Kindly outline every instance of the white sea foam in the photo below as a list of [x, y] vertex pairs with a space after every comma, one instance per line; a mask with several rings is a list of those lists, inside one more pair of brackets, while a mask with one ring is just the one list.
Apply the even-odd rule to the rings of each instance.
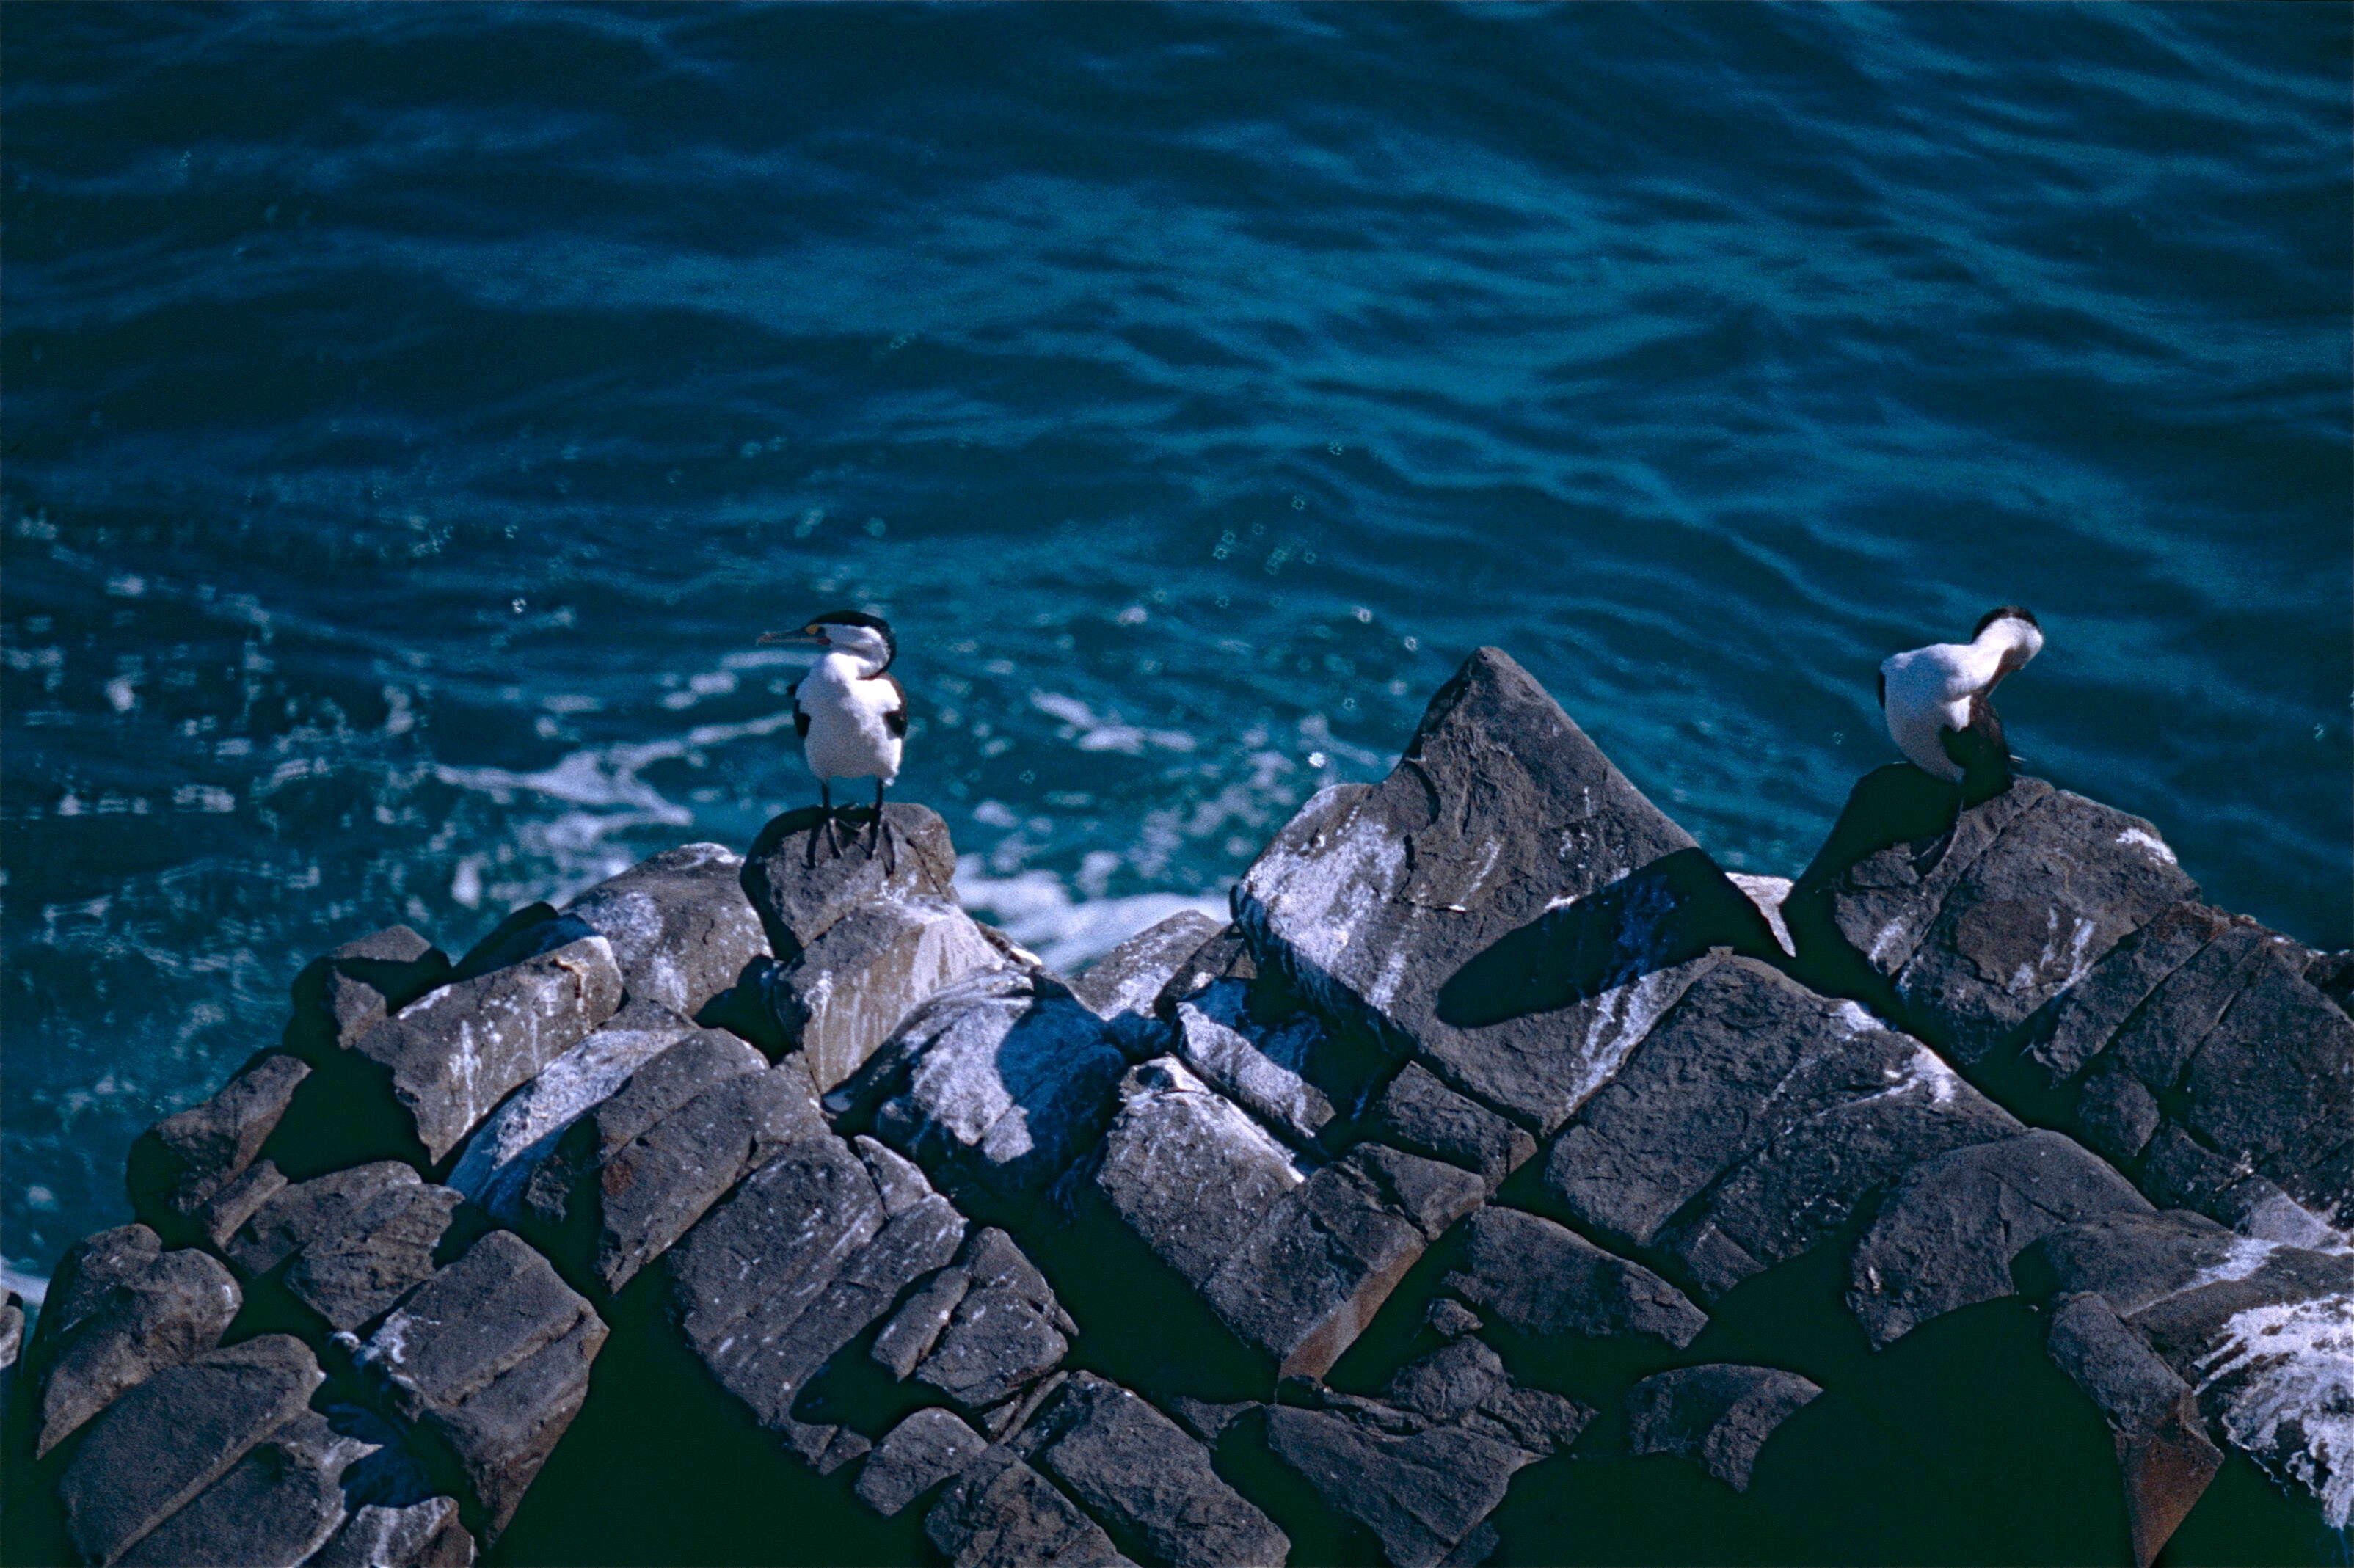
[[970, 853], [960, 860], [954, 888], [966, 909], [991, 921], [1058, 972], [1069, 974], [1143, 930], [1183, 910], [1197, 910], [1224, 925], [1229, 913], [1224, 897], [1150, 893], [1111, 898], [1076, 899], [1054, 873], [1034, 869], [1002, 877], [987, 876], [982, 857]]

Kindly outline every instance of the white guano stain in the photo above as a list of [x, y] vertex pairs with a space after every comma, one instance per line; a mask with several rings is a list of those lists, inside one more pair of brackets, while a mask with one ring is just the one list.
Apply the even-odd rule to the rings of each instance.
[[2162, 840], [2138, 828], [2127, 828], [2120, 832], [2115, 842], [2119, 844], [2139, 848], [2161, 863], [2171, 867], [2179, 863], [2175, 853]]
[[2252, 1308], [2232, 1316], [2200, 1362], [2200, 1394], [2221, 1384], [2221, 1422], [2230, 1439], [2280, 1481], [2299, 1486], [2317, 1499], [2327, 1525], [2342, 1531], [2354, 1517], [2354, 1297], [2338, 1294], [2313, 1299]]

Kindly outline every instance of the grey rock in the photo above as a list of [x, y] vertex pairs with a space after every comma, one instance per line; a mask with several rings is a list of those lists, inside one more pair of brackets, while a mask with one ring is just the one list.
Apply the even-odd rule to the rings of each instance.
[[892, 872], [881, 858], [868, 855], [863, 842], [836, 854], [813, 837], [823, 820], [815, 809], [796, 810], [770, 821], [754, 841], [740, 873], [742, 887], [761, 921], [775, 959], [787, 964], [852, 908], [893, 898], [921, 895], [954, 900], [955, 852], [944, 821], [927, 807], [894, 802], [885, 807], [885, 821], [896, 842]]
[[134, 1213], [166, 1234], [188, 1234], [202, 1207], [251, 1164], [312, 1068], [294, 1054], [272, 1051], [249, 1065], [211, 1097], [156, 1123], [133, 1143], [128, 1159], [126, 1183]]
[[2108, 1054], [2111, 1068], [2130, 1074], [2155, 1092], [2171, 1091], [2182, 1076], [2183, 1069], [2250, 980], [2264, 956], [2267, 934], [2249, 922], [2233, 922], [2168, 976], [2112, 1038]]
[[502, 1104], [470, 1138], [446, 1182], [503, 1223], [514, 1224], [525, 1212], [524, 1196], [528, 1183], [571, 1125], [620, 1089], [640, 1067], [696, 1031], [694, 1024], [662, 1003], [632, 998], [594, 1032], [566, 1051]]
[[1072, 992], [1080, 1003], [1108, 1022], [1122, 1014], [1142, 1017], [1153, 1014], [1157, 999], [1184, 964], [1221, 930], [1217, 923], [1198, 910], [1183, 909], [1121, 943], [1070, 981]]
[[546, 1260], [509, 1232], [493, 1232], [409, 1296], [370, 1337], [355, 1360], [380, 1390], [384, 1401], [426, 1444], [445, 1453], [465, 1480], [469, 1495], [461, 1499], [470, 1523], [486, 1542], [496, 1538], [586, 1397], [589, 1367], [607, 1335], [606, 1327], [586, 1300], [567, 1287]]
[[586, 922], [560, 914], [543, 900], [514, 909], [461, 957], [449, 978], [452, 982], [467, 980], [516, 964], [595, 933]]
[[2063, 990], [2047, 1004], [2039, 1027], [2031, 1033], [2027, 1054], [2041, 1065], [2054, 1085], [2073, 1077], [2106, 1048], [2117, 1032], [2171, 974], [2227, 927], [2230, 917], [2198, 903], [2185, 902], [2169, 906], [2121, 941], [2080, 980]]
[[451, 1189], [423, 1182], [411, 1166], [384, 1160], [282, 1187], [234, 1234], [225, 1249], [232, 1265], [252, 1278], [281, 1269], [278, 1278], [289, 1293], [323, 1318], [333, 1330], [353, 1331], [434, 1273], [433, 1255], [462, 1199]]
[[1682, 963], [1722, 943], [1763, 955], [1780, 951], [1762, 915], [1682, 831], [1645, 800], [1520, 666], [1496, 649], [1479, 649], [1436, 696], [1397, 768], [1378, 787], [1332, 786], [1311, 800], [1253, 864], [1235, 894], [1235, 916], [1262, 969], [1278, 969], [1328, 1020], [1419, 1054], [1442, 1078], [1548, 1133], [1606, 1081], [1680, 988]]
[[1690, 1459], [1740, 1493], [1748, 1490], [1757, 1455], [1781, 1424], [1820, 1394], [1821, 1387], [1795, 1373], [1757, 1366], [1719, 1363], [1672, 1370], [1644, 1379], [1630, 1390], [1627, 1400], [1629, 1451], [1640, 1455], [1666, 1453]]
[[1036, 1195], [1090, 1146], [1112, 1111], [1113, 1090], [1128, 1063], [1105, 1023], [1044, 974], [1002, 969], [979, 974], [937, 993], [909, 1017], [853, 1084], [835, 1093], [855, 1101], [875, 1088], [887, 1095], [875, 1116], [876, 1135], [914, 1160], [950, 1195], [1008, 1202]]
[[794, 1405], [832, 1358], [888, 1312], [909, 1285], [949, 1263], [965, 1236], [965, 1222], [946, 1201], [936, 1196], [885, 1223], [868, 1244], [840, 1261], [822, 1282], [815, 1276], [840, 1245], [828, 1234], [805, 1233], [787, 1255], [759, 1258], [748, 1271], [759, 1298], [742, 1315], [723, 1322], [690, 1308], [684, 1318], [692, 1345], [720, 1384], [744, 1403], [761, 1424], [784, 1436], [789, 1445], [812, 1465], [820, 1462], [838, 1435], [835, 1425], [797, 1418]]
[[1151, 1012], [1157, 1017], [1173, 1017], [1177, 1004], [1199, 994], [1205, 987], [1223, 980], [1246, 982], [1258, 979], [1258, 968], [1240, 927], [1230, 924], [1214, 932], [1173, 969], [1151, 1004]]
[[2303, 978], [2305, 953], [2288, 943], [2267, 942], [2251, 977], [2191, 1060], [2184, 1083], [2189, 1100], [2182, 1118], [2206, 1143], [2244, 1160], [2334, 1224], [2354, 1217], [2354, 1192], [2345, 1180], [2322, 1169], [2327, 1157], [2354, 1136], [2354, 1019]]
[[2146, 1085], [2112, 1057], [2096, 1065], [2083, 1079], [2074, 1110], [2075, 1127], [2088, 1144], [2109, 1159], [2126, 1162], [2139, 1154], [2158, 1129], [2163, 1117], [2157, 1097]]
[[1395, 1568], [1435, 1568], [1474, 1531], [1504, 1497], [1511, 1474], [1534, 1457], [1520, 1447], [1456, 1426], [1437, 1426], [1403, 1437], [1376, 1433], [1337, 1413], [1277, 1405], [1267, 1412], [1267, 1443], [1272, 1453], [1303, 1479], [1329, 1509], [1367, 1528], [1380, 1542], [1384, 1560]]
[[517, 1206], [541, 1224], [560, 1224], [570, 1211], [570, 1198], [580, 1181], [703, 1093], [734, 1079], [768, 1071], [768, 1063], [758, 1050], [723, 1031], [690, 1030], [641, 1063], [614, 1088], [569, 1126], [525, 1184]]
[[622, 1001], [622, 981], [606, 938], [593, 934], [512, 965], [436, 990], [360, 1037], [350, 1049], [384, 1070], [394, 1099], [408, 1116], [429, 1160], [440, 1162], [503, 1098], [610, 1018]]
[[1204, 1283], [1201, 1295], [1240, 1343], [1271, 1361], [1278, 1375], [1322, 1376], [1367, 1326], [1397, 1283], [1426, 1248], [1427, 1237], [1391, 1202], [1359, 1159], [1352, 1157], [1318, 1171], [1279, 1197]]
[[1450, 1164], [1371, 1142], [1356, 1145], [1340, 1161], [1363, 1175], [1385, 1204], [1409, 1221], [1428, 1241], [1435, 1241], [1462, 1217], [1479, 1208], [1488, 1195], [1487, 1184], [1477, 1175]]
[[879, 1330], [869, 1352], [875, 1361], [892, 1372], [895, 1379], [904, 1381], [934, 1346], [956, 1308], [972, 1285], [970, 1273], [958, 1267], [943, 1270], [917, 1288]]
[[1288, 1141], [1309, 1149], [1337, 1116], [1353, 1112], [1378, 1062], [1360, 1062], [1310, 1015], [1301, 1012], [1273, 1027], [1251, 1016], [1246, 982], [1220, 980], [1175, 1007], [1178, 1051], [1201, 1077]]
[[1465, 1337], [1455, 1340], [1394, 1372], [1383, 1393], [1387, 1402], [1419, 1414], [1436, 1425], [1457, 1421], [1479, 1409], [1482, 1403], [1511, 1383], [1497, 1352], [1475, 1338]]
[[[1817, 1063], [1827, 1081], [1819, 1092], [1828, 1107], [1790, 1122], [1728, 1171], [1654, 1243], [1677, 1260], [1695, 1286], [1712, 1300], [1756, 1272], [1798, 1255], [1836, 1236], [1883, 1186], [1920, 1162], [1955, 1148], [2017, 1136], [2021, 1124], [1961, 1081], [1934, 1053], [1906, 1037], [1875, 1032], [1859, 1033], [1842, 1053]], [[1853, 1097], [1834, 1098], [1833, 1086]]]
[[618, 1291], [642, 1267], [671, 1246], [743, 1176], [790, 1141], [822, 1135], [822, 1124], [806, 1079], [790, 1065], [763, 1072], [740, 1075], [707, 1089], [604, 1160], [592, 1182], [599, 1224], [593, 1271], [607, 1291]]
[[1680, 1349], [1692, 1341], [1709, 1319], [1680, 1291], [1647, 1268], [1601, 1249], [1558, 1224], [1532, 1214], [1491, 1205], [1479, 1211], [1467, 1223], [1462, 1267], [1447, 1275], [1444, 1286], [1496, 1321], [1537, 1340], [1564, 1336], [1651, 1339]]
[[312, 1562], [308, 1568], [471, 1568], [475, 1558], [474, 1542], [461, 1524], [455, 1499], [436, 1497], [405, 1507], [362, 1506]]
[[1483, 1325], [1479, 1315], [1452, 1298], [1439, 1297], [1432, 1299], [1426, 1308], [1426, 1324], [1442, 1337], [1452, 1340], [1478, 1332]]
[[1070, 1373], [1057, 1370], [980, 1414], [982, 1429], [992, 1442], [1010, 1442], [1070, 1379]]
[[769, 970], [764, 981], [766, 999], [785, 1039], [798, 1050], [819, 1091], [830, 1090], [852, 1075], [887, 1039], [915, 1008], [946, 985], [1003, 965], [1003, 959], [964, 911], [948, 898], [912, 895], [859, 906], [843, 915], [790, 962]]
[[2155, 1432], [2173, 1417], [2190, 1389], [2097, 1294], [2074, 1292], [2052, 1301], [2046, 1344], [2052, 1360], [2089, 1396], [2116, 1431], [2132, 1436]]
[[960, 1298], [934, 1349], [914, 1371], [916, 1380], [937, 1389], [966, 1410], [977, 1412], [996, 1404], [1055, 1369], [1068, 1351], [1068, 1342], [1039, 1308], [1018, 1292], [996, 1285], [970, 1290]]
[[2034, 1240], [2064, 1225], [2115, 1213], [2152, 1213], [2151, 1206], [2123, 1177], [2062, 1135], [2036, 1129], [2013, 1139], [1967, 1146], [1922, 1162], [1895, 1183], [1852, 1255], [1848, 1304], [1875, 1348], [1884, 1347], [1922, 1323], [1965, 1306], [2012, 1294], [2009, 1261]]
[[991, 1447], [971, 1461], [951, 1482], [926, 1517], [924, 1530], [932, 1545], [956, 1568], [1028, 1568], [1051, 1563], [1058, 1568], [1112, 1568], [1127, 1563], [1102, 1530], [1041, 1475], [1002, 1447]]
[[37, 1455], [45, 1456], [126, 1390], [216, 1347], [243, 1302], [230, 1272], [211, 1257], [193, 1250], [165, 1252], [152, 1229], [135, 1224], [97, 1234], [66, 1252], [53, 1277], [27, 1356], [37, 1410]]
[[1285, 1562], [1290, 1541], [1267, 1515], [1217, 1477], [1204, 1446], [1134, 1393], [1084, 1372], [1066, 1382], [1023, 1433], [1025, 1457], [1057, 1481], [1114, 1535], [1145, 1560], [1181, 1568], [1271, 1568]]
[[300, 1414], [323, 1376], [309, 1349], [290, 1336], [270, 1335], [204, 1354], [151, 1376], [116, 1399], [93, 1424], [57, 1483], [70, 1542], [84, 1560], [105, 1568], [226, 1473], [257, 1444]]
[[1083, 1192], [1190, 1284], [1200, 1287], [1278, 1202], [1304, 1179], [1288, 1150], [1232, 1103], [1211, 1089], [1172, 1056], [1140, 1065], [1126, 1073], [1118, 1088], [1120, 1107], [1084, 1172]]
[[2204, 1431], [2193, 1392], [2095, 1295], [2064, 1296], [2053, 1303], [2047, 1344], [2050, 1356], [2101, 1409], [2115, 1434], [2137, 1566], [2147, 1568], [2221, 1467], [2225, 1457]]
[[1777, 945], [1785, 956], [1796, 957], [1796, 949], [1782, 913], [1782, 906], [1795, 886], [1791, 878], [1728, 872], [1728, 879], [1764, 914]]
[[2140, 1179], [2152, 1200], [2165, 1206], [2190, 1209], [2248, 1236], [2327, 1251], [2354, 1244], [2353, 1239], [2289, 1196], [2267, 1178], [2253, 1172], [2243, 1160], [2228, 1159], [2207, 1147], [2176, 1124], [2166, 1124], [2148, 1145]]
[[1591, 1408], [1567, 1397], [1543, 1390], [1508, 1384], [1492, 1389], [1475, 1410], [1461, 1419], [1468, 1428], [1481, 1431], [1536, 1455], [1567, 1452], [1596, 1414]]
[[682, 1321], [691, 1341], [713, 1345], [728, 1337], [755, 1309], [773, 1302], [777, 1314], [787, 1323], [828, 1287], [850, 1258], [862, 1252], [881, 1230], [887, 1217], [871, 1175], [851, 1149], [835, 1139], [796, 1141], [743, 1181], [726, 1200], [711, 1210], [665, 1257]]
[[874, 1449], [853, 1487], [858, 1498], [885, 1517], [895, 1517], [929, 1490], [961, 1469], [989, 1446], [986, 1440], [953, 1413], [934, 1406], [914, 1411], [889, 1432]]
[[1260, 1409], [1254, 1402], [1215, 1402], [1181, 1395], [1168, 1401], [1168, 1410], [1190, 1433], [1205, 1445], [1214, 1447], [1232, 1425], [1245, 1415]]
[[2099, 1294], [2120, 1317], [2263, 1260], [2268, 1245], [2242, 1237], [2200, 1215], [2178, 1210], [2154, 1214], [2120, 1213], [2065, 1227], [2041, 1237], [2021, 1252], [2013, 1267], [2014, 1277], [2031, 1300], [2085, 1291]]
[[723, 846], [706, 842], [665, 851], [589, 889], [566, 906], [564, 912], [608, 938], [629, 999], [655, 1002], [691, 1019], [712, 999], [733, 984], [751, 959], [770, 954], [762, 926], [742, 886], [743, 860]]
[[0, 1373], [15, 1369], [22, 1351], [26, 1321], [22, 1300], [14, 1290], [0, 1292]]
[[2150, 823], [2064, 790], [2053, 790], [2013, 821], [1956, 884], [1919, 949], [1893, 978], [1914, 1018], [1931, 1022], [1957, 1061], [1978, 1062], [2053, 995], [2082, 979], [2124, 937], [2198, 892]]
[[1762, 963], [1731, 959], [1702, 961], [1677, 1003], [1662, 1017], [1609, 1084], [1590, 1099], [1548, 1150], [1543, 1182], [1547, 1194], [1585, 1226], [1633, 1245], [1650, 1245], [1668, 1221], [1730, 1168], [1828, 1107], [1888, 1087], [1891, 1066], [1912, 1062], [1918, 1045], [1887, 1029], [1852, 1002], [1835, 1002], [1806, 990]]
[[1367, 1113], [1364, 1126], [1367, 1136], [1389, 1145], [1477, 1171], [1491, 1190], [1535, 1151], [1535, 1142], [1525, 1130], [1501, 1116], [1453, 1091], [1418, 1064], [1409, 1063], [1394, 1076]]
[[886, 1214], [895, 1216], [933, 1196], [933, 1191], [919, 1168], [875, 1139], [861, 1133], [851, 1141], [875, 1181]]
[[315, 1064], [326, 1053], [344, 1049], [426, 991], [448, 981], [453, 972], [448, 956], [407, 926], [395, 926], [340, 946], [305, 968], [292, 986], [295, 1016], [288, 1035], [288, 1047]]
[[119, 1560], [129, 1568], [296, 1568], [320, 1549], [345, 1519], [345, 1502], [338, 1480], [363, 1446], [331, 1430], [325, 1420], [306, 1411], [251, 1448], [217, 1480], [143, 1538]]

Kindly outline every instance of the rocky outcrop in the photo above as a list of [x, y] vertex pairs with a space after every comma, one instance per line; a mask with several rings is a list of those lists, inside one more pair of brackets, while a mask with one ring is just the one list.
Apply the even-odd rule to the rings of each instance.
[[[1978, 1488], [2052, 1486], [2036, 1444], [2093, 1435], [2084, 1474], [2125, 1499], [2112, 1554], [2146, 1568], [2168, 1541], [2318, 1539], [2354, 1506], [2354, 1251], [2346, 1243], [2354, 967], [2203, 905], [2150, 825], [2031, 779], [1952, 819], [1951, 794], [1903, 768], [1868, 777], [1806, 876], [1727, 878], [1507, 656], [1483, 649], [1442, 689], [1387, 779], [1322, 791], [1278, 833], [1234, 892], [1234, 926], [1181, 914], [1067, 981], [956, 907], [947, 825], [920, 806], [889, 807], [892, 858], [829, 848], [813, 810], [774, 821], [743, 856], [704, 843], [661, 853], [571, 900], [514, 911], [455, 963], [405, 927], [341, 947], [297, 977], [285, 1043], [139, 1139], [125, 1183], [139, 1223], [90, 1238], [61, 1261], [9, 1400], [10, 1560], [440, 1565], [577, 1559], [645, 1508], [641, 1485], [727, 1488], [706, 1556], [1192, 1564], [1542, 1561], [1546, 1529], [1605, 1507], [1629, 1556], [1742, 1556], [1795, 1529], [1794, 1557], [1947, 1555]], [[1982, 1413], [2016, 1401], [2038, 1425], [2014, 1455]]]

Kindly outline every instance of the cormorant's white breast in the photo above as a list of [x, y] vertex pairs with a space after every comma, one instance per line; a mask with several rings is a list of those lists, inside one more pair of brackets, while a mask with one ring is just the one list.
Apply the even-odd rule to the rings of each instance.
[[2009, 786], [2010, 761], [2000, 724], [1989, 699], [1997, 684], [2040, 652], [2044, 639], [2033, 614], [2018, 606], [2002, 606], [1982, 617], [1968, 643], [1940, 643], [1899, 653], [1884, 661], [1880, 669], [1880, 699], [1892, 736], [1907, 758], [1933, 776], [1964, 785], [1965, 794], [1983, 799]]

